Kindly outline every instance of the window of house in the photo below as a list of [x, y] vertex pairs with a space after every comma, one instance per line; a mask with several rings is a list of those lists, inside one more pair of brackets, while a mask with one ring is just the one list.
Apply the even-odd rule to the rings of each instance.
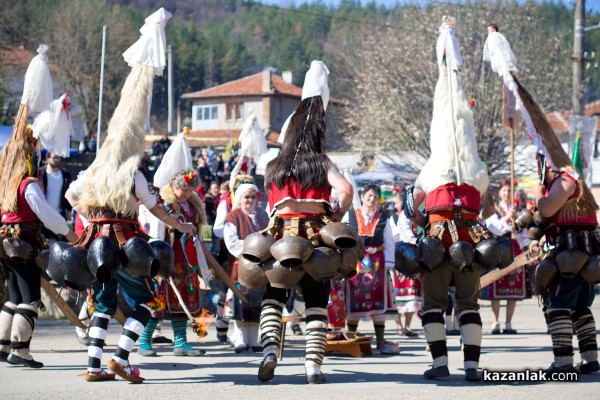
[[226, 119], [229, 120], [236, 120], [243, 119], [244, 117], [244, 104], [242, 103], [228, 103], [226, 106], [226, 112], [227, 110]]
[[215, 105], [204, 105], [202, 106], [198, 106], [196, 109], [196, 120], [199, 121], [206, 121], [217, 120], [217, 106]]
[[194, 129], [217, 129], [218, 122], [217, 105], [201, 105], [195, 107], [195, 120]]

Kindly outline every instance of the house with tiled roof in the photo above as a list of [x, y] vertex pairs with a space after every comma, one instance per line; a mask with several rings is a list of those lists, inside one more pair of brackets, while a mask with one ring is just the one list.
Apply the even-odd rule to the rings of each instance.
[[[292, 75], [290, 71], [283, 72], [282, 76], [276, 74], [268, 68], [261, 72], [200, 91], [183, 94], [181, 98], [192, 102], [191, 133], [188, 139], [191, 146], [208, 146], [225, 147], [230, 140], [238, 138], [246, 118], [251, 112], [257, 117], [260, 127], [264, 130], [268, 146], [280, 146], [277, 142], [282, 126], [301, 100], [302, 88], [292, 83]], [[329, 103], [336, 103], [335, 99]]]

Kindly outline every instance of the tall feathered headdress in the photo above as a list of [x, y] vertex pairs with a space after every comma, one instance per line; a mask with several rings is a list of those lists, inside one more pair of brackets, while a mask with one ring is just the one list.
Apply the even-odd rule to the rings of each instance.
[[38, 54], [31, 61], [25, 74], [23, 95], [15, 121], [12, 135], [0, 153], [0, 192], [1, 210], [6, 211], [17, 211], [17, 192], [22, 179], [28, 176], [33, 178], [37, 165], [35, 158], [35, 153], [37, 149], [37, 143], [33, 137], [31, 128], [27, 126], [27, 121], [30, 111], [39, 112], [46, 110], [52, 101], [52, 81], [48, 65], [48, 46], [43, 44], [37, 48]]
[[493, 71], [498, 73], [505, 85], [513, 94], [516, 100], [516, 107], [525, 122], [525, 128], [529, 137], [551, 167], [566, 172], [577, 180], [580, 189], [578, 198], [561, 209], [561, 216], [569, 218], [583, 216], [598, 209], [598, 205], [586, 184], [573, 165], [571, 160], [563, 148], [544, 113], [531, 95], [519, 81], [516, 76], [517, 70], [517, 60], [506, 38], [499, 32], [488, 33], [488, 37], [484, 46], [484, 61], [490, 61]]
[[444, 15], [436, 47], [439, 70], [439, 78], [435, 89], [433, 114], [430, 130], [430, 141], [431, 155], [417, 179], [417, 184], [427, 193], [439, 186], [453, 182], [459, 185], [466, 184], [473, 186], [481, 193], [486, 192], [489, 182], [486, 167], [478, 156], [473, 114], [465, 95], [458, 71], [462, 61], [457, 39], [455, 35], [456, 25], [456, 19]]
[[143, 154], [145, 137], [147, 132], [153, 82], [154, 75], [161, 75], [166, 64], [165, 54], [166, 40], [164, 28], [171, 15], [163, 7], [146, 19], [139, 40], [123, 53], [124, 59], [132, 69], [124, 84], [119, 102], [109, 123], [106, 138], [95, 160], [87, 170], [78, 209], [86, 212], [99, 207], [107, 207], [122, 215], [131, 217], [137, 215], [137, 201], [132, 194], [133, 176], [139, 167]]

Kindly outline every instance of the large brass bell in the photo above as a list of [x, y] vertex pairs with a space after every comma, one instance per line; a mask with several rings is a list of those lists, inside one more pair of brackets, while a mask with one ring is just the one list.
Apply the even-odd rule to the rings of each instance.
[[298, 236], [288, 236], [278, 240], [269, 248], [272, 255], [283, 267], [290, 268], [298, 268], [309, 258], [313, 251], [313, 244], [308, 240]]
[[333, 222], [321, 228], [319, 234], [322, 241], [327, 247], [338, 249], [347, 249], [355, 247], [358, 241], [357, 236], [350, 226], [344, 223], [338, 222]]
[[324, 281], [335, 277], [342, 261], [341, 256], [337, 250], [327, 247], [316, 247], [309, 259], [302, 264], [302, 269], [312, 277], [315, 281]]
[[275, 243], [275, 239], [271, 236], [259, 232], [255, 232], [247, 236], [244, 240], [243, 251], [242, 249], [241, 257], [246, 259], [254, 263], [259, 263], [264, 262], [272, 258], [270, 250], [271, 246]]
[[251, 262], [244, 258], [240, 258], [238, 266], [238, 279], [239, 283], [249, 289], [257, 289], [265, 286], [269, 281], [263, 269], [260, 264]]

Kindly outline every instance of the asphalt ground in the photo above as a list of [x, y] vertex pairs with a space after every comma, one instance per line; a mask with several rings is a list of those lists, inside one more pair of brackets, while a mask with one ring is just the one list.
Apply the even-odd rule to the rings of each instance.
[[[294, 336], [289, 327], [283, 359], [277, 366], [275, 378], [270, 383], [260, 383], [256, 376], [261, 357], [260, 353], [235, 354], [231, 347], [216, 341], [215, 328], [211, 328], [207, 337], [198, 341], [190, 328], [187, 337], [194, 346], [206, 350], [206, 355], [198, 357], [174, 357], [171, 345], [155, 345], [159, 356], [151, 358], [141, 357], [134, 351], [130, 358], [132, 365], [139, 367], [146, 382], [136, 385], [120, 380], [97, 383], [86, 382], [79, 374], [83, 373], [87, 364], [87, 351], [75, 338], [74, 328], [65, 320], [38, 320], [31, 346], [35, 359], [44, 363], [45, 367], [37, 370], [1, 363], [0, 368], [0, 399], [191, 399], [315, 399], [331, 400], [342, 399], [503, 399], [600, 399], [600, 374], [580, 375], [577, 382], [542, 382], [533, 380], [471, 383], [464, 380], [463, 365], [458, 336], [450, 336], [448, 341], [450, 377], [437, 380], [426, 380], [421, 376], [431, 363], [431, 355], [427, 352], [419, 320], [415, 318], [412, 325], [419, 337], [411, 338], [397, 335], [394, 321], [387, 321], [386, 339], [400, 343], [401, 355], [379, 355], [375, 349], [372, 357], [353, 358], [339, 353], [326, 357], [322, 369], [328, 379], [324, 385], [307, 385], [304, 371], [304, 336]], [[548, 367], [552, 360], [551, 343], [540, 308], [535, 298], [519, 302], [512, 324], [518, 331], [517, 335], [490, 335], [491, 313], [489, 302], [483, 301], [481, 313], [484, 324], [484, 332], [480, 368], [496, 371], [535, 371]], [[103, 361], [107, 362], [114, 351], [121, 331], [121, 326], [111, 320]], [[359, 331], [373, 335], [372, 323], [360, 322]], [[163, 334], [172, 338], [169, 322], [164, 323]], [[600, 306], [596, 303], [593, 308], [595, 319], [600, 321]], [[501, 309], [501, 321], [505, 310]], [[580, 361], [576, 351], [575, 360]]]

